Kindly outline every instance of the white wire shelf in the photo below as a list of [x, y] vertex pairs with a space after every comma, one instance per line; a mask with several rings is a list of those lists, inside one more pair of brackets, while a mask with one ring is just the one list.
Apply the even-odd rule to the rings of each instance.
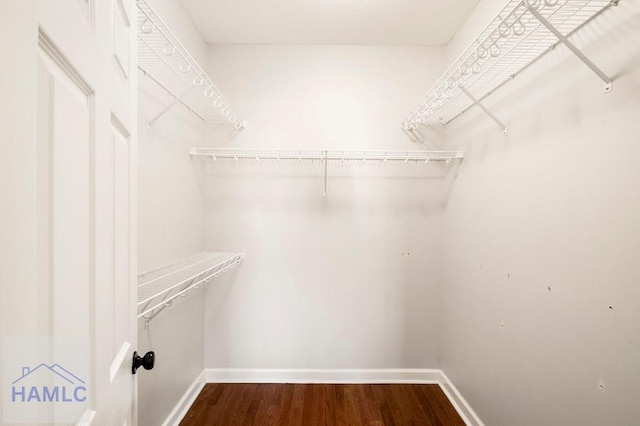
[[138, 49], [138, 68], [149, 78], [158, 84], [172, 99], [169, 105], [149, 121], [149, 127], [176, 104], [181, 104], [205, 122], [227, 122], [239, 130], [243, 129], [246, 125], [232, 110], [228, 101], [218, 88], [174, 35], [163, 21], [145, 0], [136, 0], [138, 11], [137, 29]]
[[558, 44], [563, 43], [605, 82], [605, 93], [611, 90], [611, 79], [577, 49], [568, 38], [594, 18], [613, 5], [617, 5], [618, 0], [509, 0], [502, 10], [447, 70], [420, 101], [418, 105], [403, 121], [403, 128], [411, 131], [422, 125], [447, 124], [476, 104], [506, 131], [504, 124], [481, 104], [483, 100]]
[[175, 299], [179, 297], [186, 297], [190, 291], [198, 288], [203, 284], [215, 278], [241, 264], [244, 258], [244, 253], [210, 252], [204, 252], [169, 265], [138, 275], [137, 317], [146, 319], [148, 323], [167, 307], [171, 306]]
[[358, 151], [350, 150], [323, 150], [319, 149], [311, 150], [279, 149], [249, 149], [203, 148], [195, 147], [190, 149], [190, 156], [195, 157], [203, 157], [215, 160], [233, 160], [237, 161], [244, 160], [272, 160], [279, 161], [283, 160], [314, 161], [343, 161], [380, 162], [421, 163], [440, 162], [449, 163], [453, 160], [461, 160], [465, 157], [463, 151], [400, 151], [362, 150]]
[[391, 151], [363, 150], [359, 151], [347, 150], [323, 150], [319, 149], [311, 150], [277, 149], [272, 150], [264, 149], [253, 149], [201, 148], [194, 147], [189, 150], [192, 157], [207, 159], [215, 162], [219, 160], [265, 162], [280, 162], [291, 161], [298, 162], [309, 161], [313, 162], [318, 161], [322, 163], [323, 167], [324, 188], [323, 196], [327, 197], [328, 179], [328, 162], [334, 162], [344, 164], [355, 163], [364, 164], [379, 163], [377, 164], [394, 163], [401, 166], [414, 167], [418, 164], [422, 165], [437, 164], [446, 167], [455, 160], [458, 168], [465, 155], [462, 151]]

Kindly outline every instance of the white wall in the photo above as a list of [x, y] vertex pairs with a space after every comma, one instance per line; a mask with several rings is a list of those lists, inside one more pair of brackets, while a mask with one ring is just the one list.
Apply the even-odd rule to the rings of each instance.
[[[140, 273], [204, 251], [204, 200], [201, 186], [188, 153], [189, 146], [200, 143], [204, 136], [204, 124], [179, 104], [153, 124], [150, 134], [146, 129], [148, 121], [172, 101], [155, 83], [140, 75], [139, 105], [138, 224], [138, 260]], [[203, 306], [201, 294], [193, 293], [189, 297], [177, 302], [154, 319], [149, 329], [145, 329], [143, 321], [139, 321], [138, 336], [138, 351], [142, 353], [152, 349], [156, 352], [156, 365], [153, 371], [141, 371], [138, 375], [139, 425], [160, 425], [203, 368]], [[206, 56], [206, 46], [179, 3], [174, 0], [156, 0], [149, 2], [198, 62], [203, 63]]]
[[637, 260], [640, 254], [640, 170], [637, 166], [640, 100], [640, 1], [628, 0], [606, 14], [574, 39], [580, 44], [595, 39], [585, 52], [609, 74], [616, 76], [613, 93], [603, 95], [603, 83], [581, 63], [560, 48], [488, 101], [495, 113], [508, 123], [509, 133], [506, 139], [491, 120], [477, 111], [467, 114], [450, 129], [451, 144], [467, 150], [465, 161], [451, 194], [444, 221], [444, 288], [443, 368], [487, 425], [640, 425], [640, 270]]
[[[247, 261], [232, 274], [208, 285], [204, 294], [204, 368], [348, 368], [443, 367], [487, 425], [588, 424], [637, 424], [640, 416], [635, 399], [640, 392], [639, 270], [634, 262], [640, 250], [640, 194], [633, 185], [640, 177], [634, 159], [640, 152], [637, 144], [640, 76], [638, 0], [627, 0], [578, 36], [580, 44], [595, 39], [586, 52], [608, 72], [617, 76], [614, 92], [604, 97], [600, 80], [560, 48], [487, 102], [511, 127], [507, 138], [480, 112], [467, 114], [450, 128], [447, 147], [463, 147], [468, 155], [450, 194], [437, 169], [400, 171], [365, 165], [336, 166], [330, 173], [328, 198], [322, 198], [321, 165], [196, 163], [197, 177], [189, 184], [202, 185], [207, 205], [203, 216], [205, 249], [247, 251]], [[210, 46], [207, 52], [210, 74], [250, 126], [238, 135], [211, 124], [205, 129], [207, 146], [281, 148], [424, 149], [431, 145], [415, 145], [398, 129], [403, 114], [434, 81], [448, 58], [454, 58], [503, 2], [484, 0], [447, 49], [328, 46]], [[161, 320], [174, 325], [152, 337], [175, 361], [201, 346], [195, 337], [171, 335], [181, 330], [197, 336], [200, 330], [179, 327], [197, 323], [199, 303], [192, 298], [184, 316], [177, 306]], [[158, 406], [168, 411], [198, 368], [170, 369], [146, 384], [148, 395], [159, 390], [160, 400], [141, 408], [161, 419]], [[168, 157], [187, 173], [186, 146], [200, 143], [197, 131]], [[150, 248], [145, 250], [162, 263], [170, 257]], [[179, 387], [168, 384], [179, 370], [185, 372]], [[149, 175], [150, 186], [163, 176]], [[146, 215], [165, 215], [149, 207]]]
[[[245, 251], [248, 255], [233, 281], [210, 285], [206, 290], [205, 339], [205, 366], [209, 368], [377, 368], [438, 366], [441, 267], [440, 242], [443, 181], [436, 166], [420, 166], [403, 176], [401, 170], [369, 165], [341, 165], [330, 168], [329, 195], [323, 199], [321, 165], [249, 163], [224, 165], [220, 162], [200, 165], [207, 187], [206, 248]], [[230, 142], [215, 128], [210, 129], [208, 140], [212, 146], [280, 148], [425, 149], [424, 145], [412, 144], [400, 128], [401, 116], [442, 68], [443, 49], [421, 48], [315, 46], [212, 46], [209, 50], [209, 70], [234, 105], [238, 113], [249, 121], [249, 127]]]

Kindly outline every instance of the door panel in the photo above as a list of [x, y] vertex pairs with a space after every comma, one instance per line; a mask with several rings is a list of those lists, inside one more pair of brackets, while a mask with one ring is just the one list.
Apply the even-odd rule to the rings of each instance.
[[[129, 22], [135, 22], [133, 0], [3, 0], [0, 4], [0, 42], [5, 63], [1, 80], [0, 119], [5, 137], [0, 144], [0, 165], [4, 179], [0, 180], [0, 292], [0, 319], [3, 332], [2, 351], [0, 423], [10, 417], [17, 419], [24, 412], [37, 420], [29, 423], [50, 423], [68, 411], [75, 417], [62, 423], [79, 421], [94, 425], [137, 424], [135, 409], [135, 377], [131, 373], [131, 356], [136, 347], [135, 298], [136, 257], [135, 164], [136, 93], [135, 44]], [[71, 411], [70, 404], [48, 405], [51, 401], [12, 404], [11, 383], [27, 386], [65, 386], [78, 392]], [[48, 393], [50, 398], [63, 393]]]
[[114, 242], [115, 255], [114, 270], [115, 274], [114, 293], [113, 329], [115, 330], [115, 340], [117, 348], [129, 340], [130, 324], [135, 323], [136, 318], [132, 317], [130, 307], [134, 302], [129, 299], [131, 286], [137, 285], [129, 280], [130, 261], [129, 242], [130, 229], [129, 216], [130, 188], [129, 184], [130, 152], [129, 135], [121, 125], [117, 124], [113, 128], [114, 158], [114, 200], [115, 204], [114, 217]]
[[91, 276], [90, 264], [91, 244], [91, 209], [90, 202], [92, 198], [90, 168], [90, 161], [92, 140], [91, 133], [92, 112], [90, 105], [90, 93], [81, 85], [75, 84], [79, 79], [74, 78], [64, 71], [68, 64], [57, 62], [42, 48], [40, 66], [46, 68], [51, 83], [43, 89], [49, 93], [41, 95], [41, 100], [47, 103], [44, 119], [49, 120], [48, 133], [39, 132], [39, 142], [48, 144], [47, 151], [51, 155], [49, 193], [41, 194], [51, 199], [51, 257], [53, 298], [52, 303], [54, 307], [52, 329], [54, 335], [90, 336], [90, 301]]
[[49, 296], [39, 298], [52, 320], [49, 331], [54, 335], [86, 336], [87, 348], [77, 348], [91, 360], [89, 379], [90, 395], [86, 416], [94, 425], [135, 424], [135, 377], [131, 373], [131, 357], [136, 344], [135, 321], [135, 224], [131, 219], [135, 215], [132, 190], [135, 186], [135, 165], [132, 161], [135, 142], [130, 130], [135, 122], [134, 82], [130, 77], [135, 64], [129, 13], [133, 8], [130, 0], [102, 0], [98, 2], [79, 0], [40, 0], [39, 19], [43, 71], [39, 72], [38, 122], [43, 127], [39, 134], [38, 163], [47, 178], [40, 178], [40, 197], [50, 216], [40, 215], [39, 227], [44, 254], [48, 245], [52, 257], [48, 263], [45, 257], [41, 285]]

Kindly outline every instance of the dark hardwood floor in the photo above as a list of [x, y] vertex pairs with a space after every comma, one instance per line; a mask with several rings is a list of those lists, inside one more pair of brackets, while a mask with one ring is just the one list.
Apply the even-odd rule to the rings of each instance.
[[181, 423], [182, 426], [204, 425], [377, 425], [465, 426], [463, 422], [438, 385], [420, 385], [398, 384], [383, 385], [281, 384], [206, 384], [202, 391]]

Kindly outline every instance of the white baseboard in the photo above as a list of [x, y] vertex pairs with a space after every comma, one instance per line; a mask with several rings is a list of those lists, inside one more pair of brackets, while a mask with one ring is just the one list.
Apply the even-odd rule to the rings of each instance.
[[183, 395], [177, 404], [162, 424], [162, 426], [178, 426], [201, 391], [204, 386], [207, 382], [205, 379], [205, 371], [203, 370], [194, 381]]
[[300, 383], [304, 384], [321, 383], [337, 384], [358, 383], [402, 383], [437, 384], [440, 378], [440, 370], [432, 369], [337, 369], [333, 370], [313, 369], [205, 369], [205, 376], [208, 383]]
[[318, 383], [341, 384], [375, 383], [384, 384], [398, 383], [415, 384], [438, 384], [450, 401], [460, 416], [468, 426], [485, 426], [479, 418], [442, 370], [438, 369], [342, 369], [328, 370], [306, 369], [205, 369], [189, 388], [164, 422], [162, 426], [171, 426], [179, 424], [203, 387], [205, 383], [294, 383], [309, 384]]
[[441, 388], [462, 419], [463, 419], [468, 426], [484, 426], [484, 424], [461, 394], [442, 370], [440, 370], [441, 378], [439, 384]]

